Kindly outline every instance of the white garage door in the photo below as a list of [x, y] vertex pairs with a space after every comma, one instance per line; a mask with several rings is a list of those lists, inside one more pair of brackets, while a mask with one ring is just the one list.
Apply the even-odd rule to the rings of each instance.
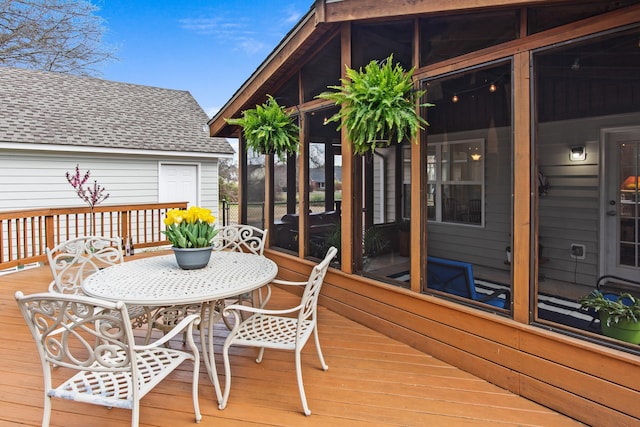
[[160, 164], [160, 177], [159, 202], [178, 202], [187, 201], [190, 206], [198, 205], [198, 165], [171, 164]]

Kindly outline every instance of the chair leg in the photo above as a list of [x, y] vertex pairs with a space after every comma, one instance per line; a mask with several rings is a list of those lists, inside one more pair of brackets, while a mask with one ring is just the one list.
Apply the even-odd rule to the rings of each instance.
[[132, 416], [131, 423], [132, 427], [137, 427], [139, 424], [139, 414], [140, 404], [139, 400], [136, 400], [131, 403], [133, 403], [132, 410]]
[[45, 390], [45, 396], [43, 414], [42, 423], [42, 427], [47, 427], [50, 425], [51, 411], [51, 397], [47, 396]]
[[223, 358], [225, 374], [225, 384], [222, 399], [219, 405], [219, 409], [221, 410], [225, 409], [228, 399], [230, 391], [231, 381], [231, 373], [229, 355], [228, 353], [229, 347], [225, 342], [223, 349]]
[[261, 362], [263, 358], [265, 348], [263, 347], [261, 347], [259, 351], [258, 357], [256, 359], [256, 363], [261, 363]]
[[192, 390], [193, 404], [194, 406], [195, 420], [197, 424], [201, 421], [202, 417], [199, 406], [198, 393], [198, 382], [199, 376], [200, 358], [192, 336], [189, 340], [189, 345], [194, 352], [193, 367]]
[[[262, 288], [258, 289], [259, 306], [260, 308], [264, 308], [270, 299], [272, 294], [271, 287], [270, 285], [267, 285]], [[264, 296], [263, 293], [263, 289], [266, 289], [266, 293]]]
[[308, 407], [303, 382], [301, 368], [301, 348], [297, 347], [295, 351], [295, 359], [297, 380], [299, 389], [299, 392], [303, 408], [304, 414], [307, 416], [311, 415], [311, 411]]
[[317, 353], [323, 370], [325, 371], [329, 368], [324, 359], [323, 356], [320, 345], [317, 327], [317, 324], [314, 328], [314, 338], [316, 346]]

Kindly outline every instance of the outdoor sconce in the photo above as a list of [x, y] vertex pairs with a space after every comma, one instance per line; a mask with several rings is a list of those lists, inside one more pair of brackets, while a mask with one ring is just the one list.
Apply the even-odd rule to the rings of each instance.
[[573, 161], [582, 161], [586, 160], [587, 155], [586, 152], [586, 147], [584, 146], [577, 146], [575, 147], [571, 147], [570, 152], [570, 160]]

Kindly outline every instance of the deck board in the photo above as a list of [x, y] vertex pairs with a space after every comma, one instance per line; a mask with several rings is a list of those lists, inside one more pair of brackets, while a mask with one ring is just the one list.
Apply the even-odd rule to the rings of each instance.
[[[232, 347], [232, 387], [227, 408], [218, 411], [213, 388], [202, 364], [199, 387], [203, 426], [249, 426], [253, 425], [292, 426], [531, 426], [559, 427], [583, 425], [574, 420], [498, 387], [415, 349], [320, 307], [319, 314], [319, 332], [328, 371], [321, 371], [313, 342], [303, 350], [303, 374], [311, 416], [303, 416], [298, 393], [292, 353], [267, 349], [262, 364], [255, 364], [256, 350]], [[0, 276], [0, 319], [6, 332], [0, 368], [0, 427], [20, 424], [30, 426], [40, 425], [42, 412], [42, 374], [34, 343], [19, 312], [13, 296], [17, 290], [29, 293], [45, 291], [50, 280], [48, 267], [40, 267]], [[173, 427], [195, 425], [191, 401], [189, 367], [186, 363], [142, 400], [140, 426]], [[130, 412], [122, 409], [110, 409], [80, 403], [53, 400], [52, 426], [125, 426], [130, 424]], [[218, 373], [223, 382], [223, 367], [219, 351], [227, 331], [221, 322], [214, 330]], [[297, 296], [276, 288], [270, 306], [282, 307], [296, 302]], [[178, 340], [171, 345], [182, 345]]]

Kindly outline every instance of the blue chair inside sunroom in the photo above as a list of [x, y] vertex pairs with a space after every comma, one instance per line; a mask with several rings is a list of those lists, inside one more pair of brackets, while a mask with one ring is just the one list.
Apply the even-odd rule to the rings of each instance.
[[510, 305], [510, 291], [506, 289], [497, 290], [487, 295], [480, 295], [476, 290], [472, 265], [469, 263], [429, 256], [427, 258], [427, 284], [428, 288], [473, 300], [500, 308], [509, 309]]

